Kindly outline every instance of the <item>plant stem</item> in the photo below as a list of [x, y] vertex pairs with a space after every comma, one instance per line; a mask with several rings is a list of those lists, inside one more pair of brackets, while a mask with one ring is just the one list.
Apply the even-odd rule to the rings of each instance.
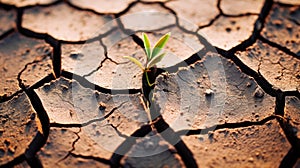
[[143, 105], [145, 110], [147, 114], [148, 120], [149, 118], [149, 123], [153, 129], [153, 127], [152, 120], [149, 107], [149, 103], [147, 102], [145, 103], [144, 99], [141, 97], [139, 97], [142, 103], [142, 105]]
[[147, 73], [147, 69], [145, 72], [145, 76], [148, 84], [150, 87], [154, 85], [154, 83], [151, 84], [149, 80], [148, 74]]

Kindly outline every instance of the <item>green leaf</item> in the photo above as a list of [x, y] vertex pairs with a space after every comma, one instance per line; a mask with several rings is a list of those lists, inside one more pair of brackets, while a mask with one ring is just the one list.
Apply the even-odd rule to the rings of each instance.
[[151, 59], [155, 57], [155, 56], [159, 54], [159, 53], [165, 45], [169, 38], [171, 34], [170, 32], [164, 35], [164, 36], [160, 38], [154, 46], [151, 57]]
[[163, 56], [164, 57], [166, 53], [163, 53], [158, 56], [150, 60], [147, 65], [147, 68], [151, 68], [152, 67], [162, 60]]
[[144, 67], [143, 67], [142, 63], [135, 58], [130, 56], [124, 56], [124, 58], [128, 59], [134, 63], [138, 66], [144, 71]]
[[150, 60], [151, 56], [151, 47], [149, 39], [146, 33], [142, 33], [143, 39], [143, 41], [144, 45], [148, 60]]

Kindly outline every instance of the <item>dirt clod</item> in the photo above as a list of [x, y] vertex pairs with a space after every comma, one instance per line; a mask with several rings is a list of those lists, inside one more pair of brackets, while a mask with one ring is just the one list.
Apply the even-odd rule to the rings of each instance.
[[260, 88], [256, 88], [255, 93], [254, 91], [254, 96], [257, 98], [263, 98], [264, 96], [264, 91]]

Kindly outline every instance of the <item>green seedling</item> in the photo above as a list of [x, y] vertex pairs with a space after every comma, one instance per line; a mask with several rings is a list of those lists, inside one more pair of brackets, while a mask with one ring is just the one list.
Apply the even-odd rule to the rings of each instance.
[[124, 56], [124, 58], [126, 58], [133, 62], [134, 63], [142, 69], [143, 73], [145, 73], [145, 75], [148, 85], [151, 87], [154, 83], [151, 84], [149, 80], [149, 78], [147, 72], [149, 72], [151, 67], [155, 67], [157, 63], [158, 63], [162, 60], [166, 53], [160, 53], [166, 44], [171, 34], [170, 32], [161, 37], [156, 43], [152, 49], [151, 46], [151, 45], [148, 37], [146, 33], [142, 33], [143, 38], [143, 42], [147, 59], [146, 64], [144, 65], [138, 60], [135, 58], [131, 56]]

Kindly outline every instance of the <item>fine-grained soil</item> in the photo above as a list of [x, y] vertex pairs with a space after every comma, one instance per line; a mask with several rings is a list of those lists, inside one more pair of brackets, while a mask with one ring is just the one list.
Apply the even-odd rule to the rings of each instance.
[[[0, 168], [46, 167], [175, 167], [300, 167], [300, 26], [300, 4], [299, 0], [161, 0], [117, 0], [111, 1], [59, 0], [0, 0]], [[155, 82], [153, 87], [149, 87], [140, 68], [123, 57], [131, 56], [139, 60], [145, 67], [147, 60], [144, 49], [142, 31], [148, 34], [152, 47], [162, 35], [170, 32], [171, 36], [163, 51], [167, 54], [156, 66], [146, 72]]]

